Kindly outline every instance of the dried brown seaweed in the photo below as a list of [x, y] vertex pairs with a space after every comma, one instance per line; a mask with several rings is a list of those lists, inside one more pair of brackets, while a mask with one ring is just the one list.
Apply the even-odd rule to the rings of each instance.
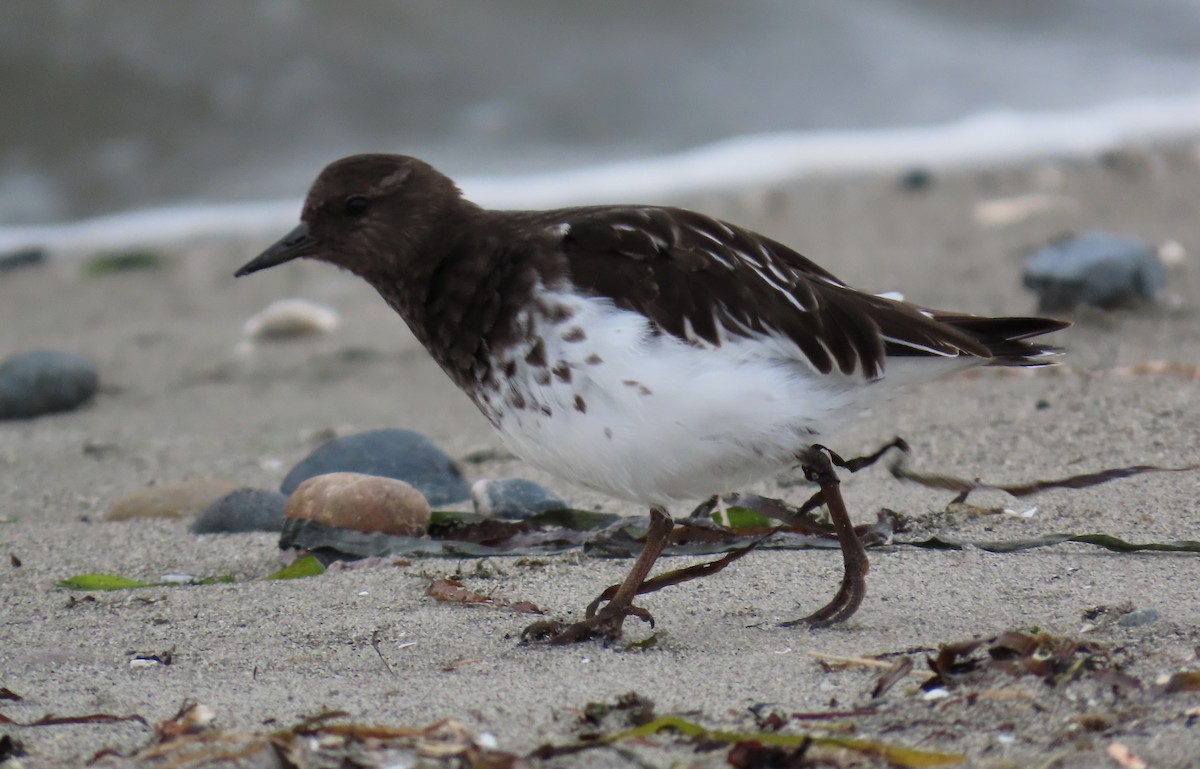
[[1113, 468], [1054, 479], [1007, 485], [989, 483], [979, 479], [969, 480], [950, 475], [918, 472], [908, 467], [906, 453], [890, 465], [890, 472], [895, 478], [932, 488], [958, 492], [953, 502], [963, 503], [971, 491], [988, 490], [1000, 491], [1019, 498], [1054, 489], [1085, 489], [1116, 480], [1151, 473], [1174, 473], [1200, 471], [1200, 464], [1172, 467], [1144, 464]]

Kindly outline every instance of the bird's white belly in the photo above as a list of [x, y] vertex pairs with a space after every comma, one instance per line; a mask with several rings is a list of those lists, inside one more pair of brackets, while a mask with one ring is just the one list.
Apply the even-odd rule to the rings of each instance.
[[537, 315], [529, 319], [530, 339], [543, 338], [543, 350], [538, 355], [533, 340], [514, 354], [514, 375], [500, 380], [502, 394], [481, 405], [512, 451], [531, 464], [572, 483], [644, 504], [669, 504], [738, 489], [794, 462], [794, 454], [863, 409], [870, 386], [861, 377], [816, 374], [791, 342], [769, 339], [728, 338], [719, 346], [690, 344], [666, 334], [653, 335], [650, 324], [639, 314], [614, 308], [607, 300], [578, 298], [563, 294], [557, 300], [572, 311], [571, 318], [555, 323]]

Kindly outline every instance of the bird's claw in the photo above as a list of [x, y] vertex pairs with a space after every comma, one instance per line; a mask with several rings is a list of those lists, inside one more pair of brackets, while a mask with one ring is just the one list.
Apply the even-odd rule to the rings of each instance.
[[641, 607], [630, 605], [623, 607], [614, 607], [610, 605], [588, 615], [584, 620], [569, 624], [556, 620], [544, 620], [533, 623], [525, 628], [520, 635], [523, 643], [541, 643], [551, 645], [564, 645], [592, 640], [599, 640], [606, 644], [620, 640], [622, 636], [622, 626], [626, 617], [635, 617], [654, 627], [655, 622], [649, 611]]

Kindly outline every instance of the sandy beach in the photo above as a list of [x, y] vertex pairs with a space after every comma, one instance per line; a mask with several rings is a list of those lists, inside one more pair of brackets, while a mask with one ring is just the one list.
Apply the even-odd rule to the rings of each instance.
[[[750, 708], [764, 702], [777, 713], [859, 713], [788, 722], [783, 733], [830, 733], [967, 757], [961, 766], [1119, 767], [1109, 750], [1117, 743], [1154, 768], [1195, 766], [1200, 754], [1200, 692], [1155, 692], [1156, 680], [1200, 667], [1200, 557], [1193, 553], [1116, 553], [1080, 543], [1006, 553], [918, 549], [900, 543], [872, 548], [868, 599], [853, 620], [833, 629], [776, 628], [827, 601], [841, 576], [837, 551], [757, 551], [708, 579], [648, 596], [659, 634], [650, 649], [521, 646], [517, 637], [530, 618], [499, 606], [442, 604], [424, 595], [430, 579], [460, 573], [467, 587], [509, 601], [531, 601], [557, 617], [575, 618], [602, 587], [620, 579], [630, 563], [571, 554], [535, 559], [415, 559], [409, 564], [332, 571], [306, 580], [263, 581], [284, 563], [272, 533], [195, 537], [186, 518], [106, 522], [110, 501], [143, 486], [205, 476], [274, 489], [291, 466], [326, 438], [384, 426], [418, 429], [456, 458], [502, 444], [367, 284], [321, 264], [296, 264], [234, 282], [232, 272], [267, 243], [207, 239], [170, 248], [162, 268], [87, 277], [82, 253], [53, 253], [46, 263], [0, 273], [0, 354], [45, 347], [85, 354], [99, 366], [102, 388], [94, 401], [74, 412], [0, 424], [0, 683], [21, 699], [0, 699], [0, 733], [21, 744], [13, 767], [77, 767], [107, 749], [97, 766], [167, 765], [172, 758], [128, 758], [154, 741], [154, 726], [193, 701], [210, 707], [224, 732], [265, 733], [327, 711], [345, 711], [344, 723], [420, 727], [451, 718], [481, 746], [525, 757], [541, 745], [574, 743], [584, 706], [634, 692], [653, 701], [657, 715], [681, 715], [714, 731], [759, 732]], [[865, 290], [897, 290], [919, 304], [986, 314], [1031, 314], [1037, 301], [1019, 285], [1025, 251], [1063, 233], [1099, 228], [1183, 246], [1163, 300], [1145, 308], [1081, 311], [1055, 341], [1069, 350], [1066, 367], [1033, 373], [980, 372], [931, 384], [850, 426], [832, 447], [851, 456], [900, 434], [920, 469], [1011, 484], [1142, 463], [1179, 466], [1200, 462], [1196, 366], [1200, 364], [1200, 155], [1191, 141], [1076, 159], [935, 174], [927, 188], [907, 189], [895, 174], [817, 179], [667, 202], [694, 207], [772, 235]], [[1106, 534], [1137, 543], [1200, 540], [1200, 472], [1156, 474], [1017, 500], [996, 492], [971, 496], [977, 506], [1038, 510], [1030, 516], [946, 512], [952, 494], [896, 481], [881, 466], [844, 479], [846, 502], [859, 523], [886, 506], [914, 520], [903, 539], [1020, 540], [1055, 533]], [[872, 700], [879, 669], [862, 665], [829, 669], [810, 654], [911, 656], [919, 672], [941, 644], [1033, 628], [1095, 646], [1096, 664], [1142, 683], [1118, 686], [1091, 667], [1058, 684], [992, 670], [940, 699], [924, 698], [917, 674]], [[730, 746], [706, 746], [666, 733], [534, 762], [545, 766], [725, 766]], [[327, 304], [342, 316], [337, 331], [292, 341], [244, 345], [242, 323], [273, 300], [294, 295]], [[234, 575], [236, 583], [83, 593], [56, 588], [58, 580], [95, 571], [154, 581], [166, 574]], [[546, 484], [580, 508], [644, 515], [644, 511], [566, 486], [511, 459], [463, 464], [469, 478], [521, 476]], [[1097, 606], [1156, 611], [1145, 625], [1093, 620]], [[47, 715], [141, 715], [138, 720], [29, 726]], [[811, 492], [782, 479], [753, 490], [800, 502]], [[882, 758], [844, 751], [826, 754], [836, 766], [885, 765]], [[171, 664], [131, 668], [131, 658], [171, 650]], [[290, 766], [266, 751], [238, 758], [246, 766]], [[1138, 367], [1149, 361], [1187, 364], [1165, 373]], [[452, 767], [460, 758], [425, 756], [408, 760]], [[657, 632], [630, 622], [630, 641]], [[671, 557], [668, 568], [703, 560]]]

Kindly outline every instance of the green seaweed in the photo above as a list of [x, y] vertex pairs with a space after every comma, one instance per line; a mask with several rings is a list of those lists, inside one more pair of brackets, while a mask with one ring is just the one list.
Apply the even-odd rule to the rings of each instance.
[[740, 506], [731, 506], [725, 510], [723, 515], [718, 511], [712, 512], [712, 518], [714, 522], [734, 530], [768, 528], [776, 524], [765, 515], [755, 510]]
[[83, 267], [84, 274], [93, 277], [118, 272], [157, 269], [165, 265], [165, 261], [161, 255], [151, 250], [136, 250], [120, 251], [98, 254], [87, 261]]
[[232, 583], [237, 580], [231, 575], [220, 575], [182, 582], [178, 581], [164, 581], [148, 582], [106, 573], [89, 573], [74, 576], [57, 582], [56, 586], [64, 589], [84, 591], [104, 591], [130, 589], [148, 587], [173, 587], [183, 585], [203, 585]]
[[73, 576], [55, 583], [58, 587], [72, 590], [101, 591], [126, 589], [155, 586], [155, 584], [116, 575], [103, 573], [90, 573]]
[[299, 558], [287, 566], [265, 577], [265, 579], [276, 580], [304, 578], [322, 574], [327, 569], [316, 556], [310, 554]]
[[709, 729], [679, 716], [665, 715], [644, 724], [600, 737], [598, 741], [607, 744], [629, 739], [648, 738], [668, 729], [700, 743], [737, 743], [748, 742], [774, 746], [797, 747], [807, 744], [846, 749], [866, 755], [879, 757], [893, 764], [904, 767], [924, 767], [943, 766], [962, 762], [967, 759], [966, 755], [925, 750], [860, 738], [838, 736], [771, 732], [739, 732]]

